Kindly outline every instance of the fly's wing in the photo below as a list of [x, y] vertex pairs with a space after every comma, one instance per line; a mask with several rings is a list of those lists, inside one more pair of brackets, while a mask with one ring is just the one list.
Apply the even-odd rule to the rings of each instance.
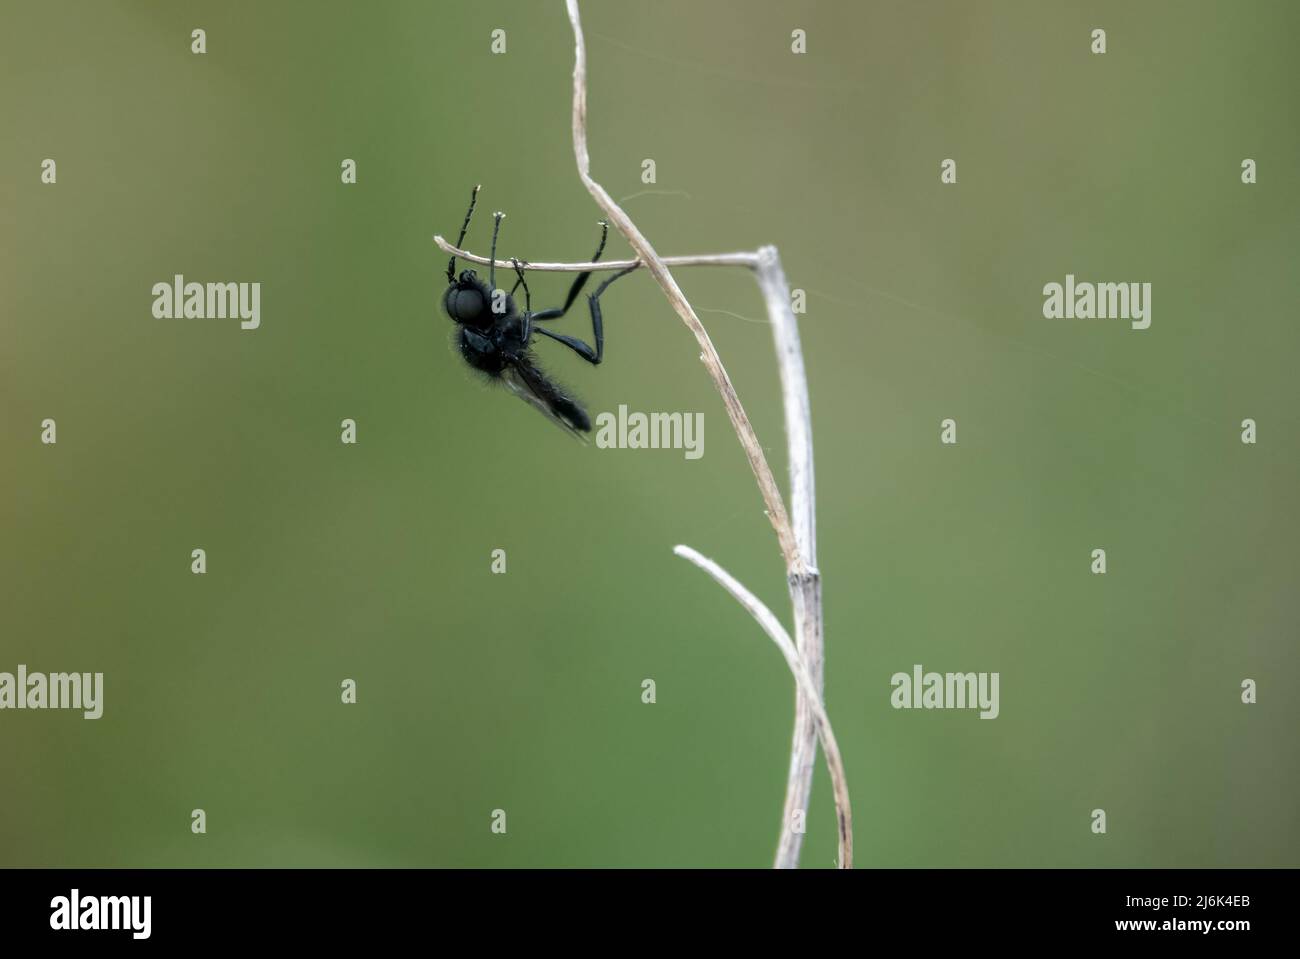
[[587, 413], [576, 400], [531, 362], [522, 359], [504, 368], [500, 378], [510, 391], [533, 407], [566, 432], [586, 444], [586, 438], [583, 434], [590, 431], [591, 425]]

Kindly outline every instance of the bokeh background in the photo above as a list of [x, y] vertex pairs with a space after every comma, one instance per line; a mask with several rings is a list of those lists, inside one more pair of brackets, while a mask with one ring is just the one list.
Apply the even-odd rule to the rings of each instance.
[[[105, 716], [94, 723], [68, 712], [0, 712], [0, 864], [11, 866], [767, 866], [774, 848], [788, 758], [793, 686], [778, 653], [734, 602], [670, 550], [681, 541], [712, 555], [788, 617], [780, 558], [745, 461], [688, 334], [645, 275], [624, 279], [606, 297], [607, 360], [598, 370], [543, 343], [547, 364], [593, 408], [704, 412], [705, 456], [579, 447], [519, 402], [478, 382], [451, 351], [434, 233], [457, 230], [470, 186], [482, 182], [480, 213], [504, 209], [503, 253], [531, 259], [586, 259], [599, 213], [576, 179], [569, 138], [572, 37], [560, 3], [3, 2], [0, 60], [0, 669], [104, 671]], [[1298, 784], [1296, 273], [1300, 6], [1280, 3], [837, 2], [587, 3], [592, 168], [664, 254], [780, 246], [791, 284], [809, 293], [801, 330], [812, 387], [828, 648], [827, 699], [850, 776], [862, 866], [1274, 866], [1300, 863]], [[741, 271], [693, 270], [678, 277], [707, 322], [779, 474], [786, 465], [770, 331], [752, 280]], [[914, 665], [1001, 673], [1001, 717], [890, 709], [889, 677]], [[262, 283], [262, 328], [243, 333], [232, 320], [154, 320], [150, 287], [173, 277]], [[1043, 320], [1041, 287], [1065, 277], [1153, 283], [1153, 324]], [[828, 783], [819, 769], [803, 864], [831, 867], [836, 843]], [[569, 277], [536, 275], [534, 302], [559, 303]], [[958, 446], [939, 445], [942, 418], [958, 420]], [[1089, 552], [1108, 549], [1109, 574], [1090, 575]], [[1258, 160], [1259, 184], [1240, 184], [1241, 158]], [[58, 446], [38, 442], [43, 418], [58, 420]], [[957, 159], [958, 185], [940, 186], [939, 163]], [[1239, 442], [1242, 418], [1258, 420], [1259, 445]], [[342, 418], [358, 420], [359, 444], [339, 443]], [[1109, 53], [1089, 53], [1091, 28], [1107, 29]], [[359, 704], [340, 705], [342, 679], [358, 680]], [[586, 337], [590, 324], [579, 310], [559, 328]], [[39, 183], [43, 158], [58, 161], [58, 185]], [[484, 250], [490, 219], [481, 215], [468, 243]], [[340, 184], [342, 158], [358, 161], [358, 184]], [[1259, 682], [1258, 705], [1238, 701], [1245, 677]], [[210, 571], [192, 576], [189, 551], [202, 546]], [[790, 53], [791, 29], [807, 30], [808, 54]], [[1108, 811], [1108, 835], [1090, 833], [1094, 807]], [[508, 811], [507, 835], [490, 833], [492, 809]], [[207, 30], [207, 55], [190, 54], [193, 28]], [[507, 54], [489, 53], [492, 29], [507, 30]], [[190, 834], [194, 807], [207, 810], [208, 834]], [[658, 183], [640, 183], [642, 159], [656, 160]], [[488, 569], [496, 547], [507, 549], [507, 575]], [[641, 703], [642, 679], [657, 681], [657, 704]]]

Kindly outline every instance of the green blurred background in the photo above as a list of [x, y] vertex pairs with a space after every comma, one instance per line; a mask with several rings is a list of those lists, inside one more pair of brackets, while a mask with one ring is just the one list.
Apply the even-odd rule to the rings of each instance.
[[[516, 400], [481, 385], [451, 351], [435, 232], [455, 234], [472, 184], [483, 183], [479, 214], [504, 209], [503, 253], [536, 260], [587, 258], [599, 213], [575, 177], [569, 127], [572, 39], [561, 3], [4, 3], [0, 41], [0, 669], [104, 671], [106, 713], [0, 712], [0, 865], [767, 866], [774, 848], [788, 759], [793, 685], [777, 652], [735, 603], [670, 549], [683, 541], [718, 559], [788, 618], [782, 566], [749, 471], [689, 335], [645, 275], [630, 276], [606, 296], [607, 360], [596, 370], [551, 343], [543, 358], [593, 409], [704, 411], [706, 456], [579, 447]], [[801, 329], [812, 387], [828, 649], [827, 700], [850, 774], [861, 866], [1298, 865], [1297, 449], [1295, 291], [1300, 6], [1290, 3], [587, 3], [593, 171], [664, 254], [780, 246], [791, 284], [809, 291]], [[780, 476], [786, 466], [771, 335], [764, 316], [753, 281], [740, 270], [678, 271], [714, 337]], [[1001, 672], [1001, 717], [890, 709], [889, 676], [912, 667]], [[262, 328], [243, 333], [235, 320], [154, 320], [150, 287], [173, 277], [262, 283]], [[1153, 325], [1043, 319], [1041, 287], [1065, 277], [1153, 283]], [[836, 839], [828, 783], [818, 769], [803, 864], [831, 867]], [[534, 304], [560, 303], [569, 277], [535, 275]], [[959, 445], [939, 445], [942, 418], [958, 420]], [[1240, 184], [1242, 157], [1259, 161], [1259, 185]], [[1243, 417], [1259, 421], [1258, 446], [1238, 441]], [[468, 244], [485, 250], [490, 218], [480, 215]], [[43, 418], [58, 420], [58, 446], [38, 442]], [[939, 185], [943, 158], [958, 160], [958, 185]], [[1109, 550], [1109, 574], [1088, 573], [1096, 546]], [[359, 444], [339, 443], [342, 418], [358, 420]], [[1107, 29], [1109, 53], [1089, 53], [1091, 28]], [[339, 704], [343, 678], [359, 682], [357, 706]], [[490, 550], [507, 549], [508, 574], [490, 574]], [[1245, 677], [1260, 683], [1257, 706], [1238, 701]], [[208, 574], [190, 574], [192, 548], [208, 550]], [[58, 185], [39, 183], [43, 158], [57, 159]], [[340, 184], [340, 161], [358, 161], [358, 185]], [[1094, 807], [1108, 811], [1108, 835], [1089, 832]], [[807, 30], [808, 54], [790, 54], [793, 28]], [[193, 28], [207, 30], [207, 55], [190, 54]], [[489, 53], [492, 29], [507, 30], [507, 54]], [[207, 810], [208, 834], [190, 834], [194, 807]], [[506, 836], [489, 831], [494, 808], [508, 812]], [[558, 329], [589, 335], [581, 309]], [[640, 183], [642, 159], [656, 160], [658, 183]], [[642, 679], [657, 681], [657, 704], [641, 703]]]

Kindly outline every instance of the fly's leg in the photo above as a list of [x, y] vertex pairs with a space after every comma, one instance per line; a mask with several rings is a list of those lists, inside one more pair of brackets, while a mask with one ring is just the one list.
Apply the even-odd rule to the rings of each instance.
[[505, 213], [497, 211], [493, 214], [494, 218], [494, 226], [491, 244], [490, 256], [489, 279], [489, 287], [493, 296], [496, 294], [495, 275], [495, 266], [496, 258], [495, 254], [501, 221], [505, 218]]
[[[591, 271], [586, 271], [579, 274], [572, 283], [563, 306], [540, 311], [532, 317], [537, 320], [547, 320], [556, 319], [564, 316], [575, 301], [591, 275]], [[599, 221], [602, 232], [598, 247], [590, 262], [598, 262], [605, 247], [608, 230], [608, 225], [606, 221]]]
[[599, 364], [603, 358], [603, 321], [599, 301], [600, 297], [612, 283], [636, 269], [636, 264], [622, 270], [605, 280], [589, 298], [589, 302], [595, 343], [595, 348], [577, 338], [551, 332], [543, 327], [538, 327], [537, 332], [563, 343], [593, 365]]
[[[461, 249], [474, 210], [480, 186], [476, 185], [473, 189], [470, 202], [456, 245], [457, 249]], [[455, 282], [455, 255], [450, 258], [447, 270], [447, 278], [449, 285]]]
[[516, 258], [512, 257], [511, 261], [517, 275], [517, 280], [515, 286], [511, 291], [512, 297], [515, 289], [522, 285], [524, 290], [525, 298], [525, 309], [522, 317], [523, 329], [522, 337], [525, 345], [531, 336], [531, 324], [532, 318], [530, 293], [520, 261]]

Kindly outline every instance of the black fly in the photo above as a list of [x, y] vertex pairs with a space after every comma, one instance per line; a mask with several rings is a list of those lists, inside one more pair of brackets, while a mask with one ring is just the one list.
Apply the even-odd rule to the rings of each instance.
[[[497, 380], [571, 434], [580, 437], [591, 429], [591, 420], [579, 401], [540, 369], [529, 345], [534, 332], [564, 344], [593, 365], [601, 363], [603, 355], [603, 327], [599, 298], [612, 282], [636, 267], [624, 269], [602, 283], [589, 299], [595, 348], [574, 337], [555, 333], [533, 322], [557, 319], [565, 315], [587, 282], [591, 272], [581, 272], [572, 283], [563, 306], [532, 312], [531, 299], [522, 264], [513, 258], [517, 280], [509, 294], [495, 287], [496, 244], [503, 213], [494, 213], [494, 228], [491, 242], [489, 276], [486, 285], [471, 269], [455, 274], [455, 255], [451, 257], [447, 270], [448, 287], [442, 298], [445, 313], [456, 323], [455, 341], [463, 358], [476, 369]], [[479, 187], [475, 187], [456, 247], [461, 248], [472, 217]], [[604, 249], [608, 224], [601, 222], [602, 235], [592, 262], [598, 261]], [[526, 307], [520, 312], [512, 295], [522, 285]]]

